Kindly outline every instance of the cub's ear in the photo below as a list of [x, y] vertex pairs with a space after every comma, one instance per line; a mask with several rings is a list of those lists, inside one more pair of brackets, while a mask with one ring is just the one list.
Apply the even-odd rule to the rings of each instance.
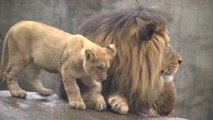
[[141, 18], [136, 17], [136, 21], [139, 32], [138, 35], [139, 33], [139, 39], [142, 41], [150, 40], [155, 32], [157, 27], [157, 24], [155, 22], [142, 20]]
[[94, 52], [90, 49], [86, 49], [85, 52], [86, 61], [87, 60], [92, 60], [96, 57], [95, 56]]
[[109, 54], [113, 57], [116, 55], [116, 48], [114, 44], [110, 44], [110, 45], [106, 47]]

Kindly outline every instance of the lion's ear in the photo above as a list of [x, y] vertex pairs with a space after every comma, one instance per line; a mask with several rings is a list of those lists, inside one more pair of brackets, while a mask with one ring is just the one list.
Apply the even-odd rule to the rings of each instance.
[[95, 59], [95, 55], [93, 51], [91, 49], [87, 49], [86, 48], [85, 53], [86, 60], [91, 60]]
[[156, 30], [156, 23], [155, 22], [145, 21], [137, 17], [136, 16], [136, 20], [137, 26], [139, 30], [139, 36], [140, 40], [150, 40], [152, 37]]
[[110, 45], [106, 47], [109, 54], [113, 57], [116, 55], [116, 48], [114, 44], [110, 44]]

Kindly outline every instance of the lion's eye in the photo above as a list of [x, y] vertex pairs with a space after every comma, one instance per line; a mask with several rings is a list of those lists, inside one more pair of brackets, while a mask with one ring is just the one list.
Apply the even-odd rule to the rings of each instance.
[[168, 43], [165, 44], [167, 45], [165, 46], [170, 47], [170, 44]]

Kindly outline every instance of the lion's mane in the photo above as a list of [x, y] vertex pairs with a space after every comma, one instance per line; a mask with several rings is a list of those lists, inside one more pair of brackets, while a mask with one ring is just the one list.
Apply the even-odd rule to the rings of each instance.
[[132, 110], [136, 110], [139, 105], [143, 105], [143, 103], [152, 103], [157, 100], [158, 97], [162, 90], [164, 81], [160, 77], [159, 73], [162, 61], [163, 47], [165, 43], [168, 39], [167, 22], [168, 20], [163, 13], [157, 12], [156, 10], [139, 7], [132, 9], [128, 10], [124, 10], [117, 12], [110, 12], [99, 15], [94, 16], [82, 25], [80, 29], [80, 33], [84, 35], [88, 38], [92, 40], [100, 45], [104, 46], [112, 43], [116, 45], [117, 49], [117, 55], [114, 60], [109, 71], [109, 75], [108, 79], [104, 85], [105, 93], [118, 93], [126, 97], [129, 105]]

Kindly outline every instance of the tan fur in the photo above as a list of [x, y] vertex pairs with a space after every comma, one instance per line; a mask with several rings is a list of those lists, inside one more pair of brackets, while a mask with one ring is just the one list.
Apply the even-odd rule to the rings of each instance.
[[175, 86], [173, 82], [174, 81], [166, 81], [165, 83], [164, 81], [164, 86], [163, 90], [156, 103], [157, 111], [160, 115], [164, 115], [175, 116], [175, 113], [173, 113], [174, 111], [173, 109], [175, 105], [176, 99], [176, 91]]
[[[173, 92], [164, 91], [164, 87], [169, 87], [163, 84], [167, 81], [174, 75], [178, 68], [179, 64], [182, 60], [181, 56], [171, 47], [167, 27], [167, 21], [165, 17], [159, 13], [153, 10], [142, 8], [135, 8], [137, 9], [124, 10], [106, 13], [92, 17], [86, 22], [81, 26], [80, 33], [92, 40], [96, 43], [102, 46], [112, 43], [116, 45], [117, 50], [117, 54], [109, 70], [109, 76], [103, 88], [107, 98], [108, 103], [112, 110], [121, 114], [126, 114], [129, 110], [137, 113], [144, 112], [153, 116], [158, 115], [155, 103], [158, 102], [159, 98], [162, 94], [172, 94], [173, 97]], [[173, 103], [166, 112], [171, 111], [174, 107]], [[174, 103], [173, 99], [169, 99], [168, 102]], [[160, 112], [162, 110], [158, 110], [161, 115], [166, 113]], [[174, 91], [175, 87], [171, 87], [171, 90]], [[160, 109], [162, 107], [157, 107]]]
[[26, 97], [26, 92], [20, 88], [16, 80], [19, 75], [25, 68], [27, 73], [28, 81], [41, 95], [52, 95], [52, 90], [45, 88], [37, 76], [42, 69], [52, 72], [57, 72], [61, 75], [69, 101], [69, 105], [74, 108], [81, 109], [85, 109], [85, 104], [83, 100], [78, 86], [76, 80], [78, 79], [88, 87], [88, 93], [84, 95], [85, 101], [90, 104], [94, 104], [92, 107], [97, 110], [102, 110], [106, 108], [106, 105], [104, 99], [101, 94], [102, 86], [100, 82], [106, 79], [107, 75], [107, 71], [110, 65], [111, 58], [116, 54], [116, 48], [112, 44], [105, 48], [99, 46], [93, 43], [83, 36], [81, 35], [74, 35], [70, 34], [58, 29], [38, 22], [30, 21], [21, 21], [13, 26], [8, 32], [5, 39], [3, 49], [2, 59], [1, 64], [1, 69], [4, 73], [4, 78], [10, 91], [12, 96], [19, 97]]

